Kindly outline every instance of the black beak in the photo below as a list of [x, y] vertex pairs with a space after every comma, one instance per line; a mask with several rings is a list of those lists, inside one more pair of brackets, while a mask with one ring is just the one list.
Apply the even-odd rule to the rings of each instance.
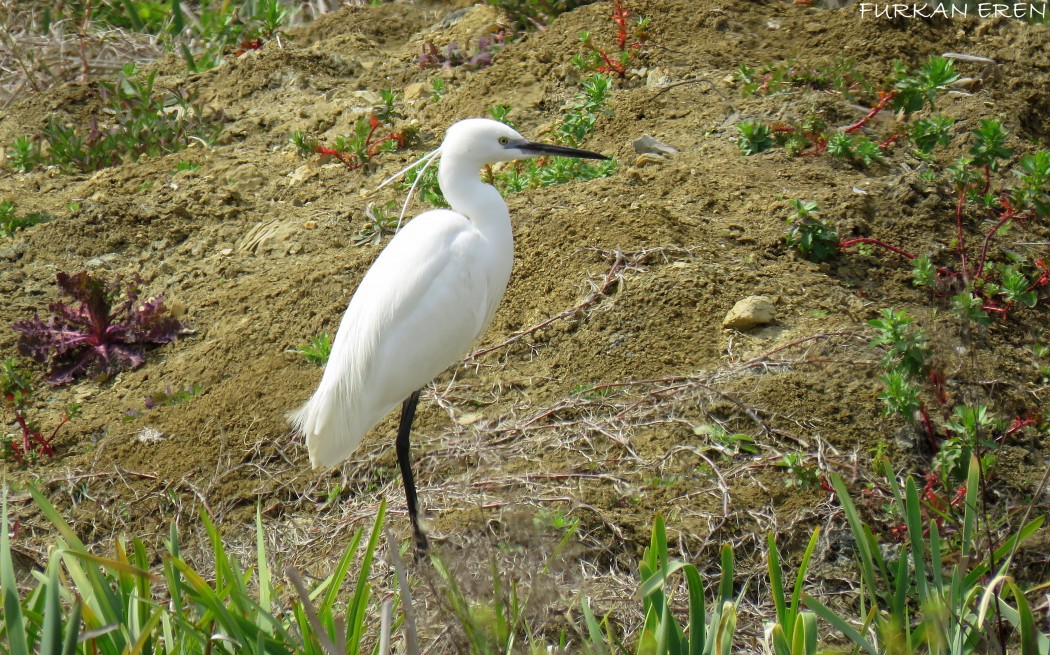
[[520, 151], [532, 154], [590, 159], [603, 160], [608, 160], [609, 157], [590, 151], [574, 148], [538, 142], [526, 142], [523, 144], [515, 146]]

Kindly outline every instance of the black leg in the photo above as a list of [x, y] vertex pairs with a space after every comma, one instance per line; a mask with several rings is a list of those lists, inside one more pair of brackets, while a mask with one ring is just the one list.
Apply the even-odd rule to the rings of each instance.
[[420, 392], [416, 391], [409, 396], [403, 403], [396, 443], [396, 452], [405, 490], [407, 504], [417, 548], [417, 558], [424, 556], [428, 549], [428, 542], [419, 525], [417, 497], [413, 474], [411, 469], [410, 448], [410, 432]]

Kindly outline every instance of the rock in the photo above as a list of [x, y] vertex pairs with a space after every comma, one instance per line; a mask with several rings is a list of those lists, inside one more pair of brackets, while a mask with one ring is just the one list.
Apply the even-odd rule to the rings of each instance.
[[730, 329], [745, 330], [756, 326], [768, 324], [774, 320], [776, 311], [771, 299], [766, 296], [750, 296], [737, 302], [727, 314], [723, 321], [723, 327]]
[[642, 135], [631, 144], [639, 155], [652, 154], [664, 157], [670, 157], [678, 153], [677, 149], [656, 139], [649, 135]]
[[303, 223], [303, 228], [308, 230], [312, 230], [317, 229], [318, 225], [317, 221], [313, 220], [308, 220]]
[[674, 81], [668, 68], [662, 67], [655, 67], [652, 69], [648, 70], [645, 76], [646, 81], [645, 83], [647, 87], [661, 87], [669, 85]]
[[424, 96], [426, 92], [426, 86], [422, 83], [413, 83], [407, 85], [404, 89], [404, 100], [409, 101], [418, 100]]
[[219, 254], [225, 257], [229, 256], [233, 254], [234, 250], [233, 248], [229, 248], [227, 247], [219, 251]]
[[633, 163], [633, 167], [640, 168], [647, 166], [657, 164], [661, 164], [667, 161], [665, 157], [656, 154], [648, 153], [640, 154]]
[[188, 308], [186, 304], [178, 300], [174, 300], [167, 304], [170, 315], [174, 318], [180, 318], [188, 313]]
[[136, 435], [136, 439], [139, 443], [150, 444], [154, 444], [164, 440], [166, 435], [158, 429], [150, 426], [148, 426], [141, 429]]
[[290, 185], [299, 185], [311, 178], [316, 176], [317, 172], [315, 168], [309, 164], [303, 164], [287, 175]]

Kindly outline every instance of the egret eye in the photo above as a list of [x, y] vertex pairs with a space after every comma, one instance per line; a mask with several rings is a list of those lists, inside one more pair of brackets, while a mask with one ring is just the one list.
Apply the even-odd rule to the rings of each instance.
[[508, 137], [505, 136], [498, 138], [498, 142], [502, 145], [507, 145], [510, 141]]

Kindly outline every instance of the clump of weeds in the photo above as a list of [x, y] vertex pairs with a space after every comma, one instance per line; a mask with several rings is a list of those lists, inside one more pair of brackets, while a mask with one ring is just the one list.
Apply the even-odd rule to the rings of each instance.
[[0, 434], [0, 458], [21, 462], [35, 462], [46, 456], [54, 455], [53, 441], [65, 424], [79, 412], [79, 405], [75, 404], [68, 406], [58, 424], [46, 436], [38, 423], [30, 418], [30, 404], [34, 391], [34, 387], [27, 372], [20, 368], [14, 358], [6, 358], [0, 364], [0, 398], [4, 413], [12, 416], [17, 428], [17, 433], [8, 433], [5, 428]]
[[[493, 177], [492, 181], [506, 194], [516, 193], [526, 189], [565, 183], [574, 180], [589, 180], [611, 175], [616, 166], [615, 159], [592, 164], [579, 159], [560, 157], [543, 157], [535, 159], [511, 162]], [[581, 81], [581, 91], [577, 96], [577, 101], [556, 127], [554, 133], [558, 142], [571, 147], [580, 147], [593, 131], [600, 116], [612, 114], [607, 105], [612, 87], [610, 78], [600, 73], [596, 73]], [[510, 111], [501, 107], [495, 112], [505, 120]]]
[[308, 343], [301, 345], [292, 352], [299, 354], [308, 362], [322, 367], [326, 365], [330, 357], [332, 346], [332, 340], [328, 333], [323, 333], [316, 337], [312, 337]]
[[491, 64], [496, 53], [505, 44], [505, 32], [499, 31], [490, 35], [478, 37], [473, 54], [461, 49], [458, 43], [454, 41], [449, 43], [444, 49], [439, 49], [433, 42], [428, 40], [421, 45], [417, 63], [421, 69], [441, 69], [448, 70], [461, 67], [468, 70], [474, 70], [484, 68]]
[[0, 201], [0, 236], [11, 238], [15, 236], [17, 232], [41, 223], [43, 223], [51, 220], [51, 216], [45, 212], [41, 212], [26, 214], [21, 216], [16, 213], [14, 203], [9, 200]]
[[972, 455], [978, 457], [982, 471], [989, 475], [995, 468], [995, 452], [1002, 443], [1038, 422], [1037, 412], [1015, 417], [1008, 422], [1001, 419], [985, 404], [963, 402], [952, 396], [952, 387], [940, 363], [943, 359], [932, 347], [927, 330], [917, 324], [914, 318], [901, 311], [884, 309], [880, 318], [868, 322], [878, 332], [869, 345], [882, 349], [883, 383], [884, 392], [879, 398], [884, 402], [886, 415], [898, 415], [926, 438], [933, 457], [933, 471], [942, 488], [951, 489], [963, 482], [967, 463]]
[[792, 61], [775, 64], [767, 64], [755, 69], [743, 64], [735, 71], [734, 77], [742, 86], [743, 93], [759, 95], [772, 95], [800, 90], [836, 92], [848, 100], [857, 100], [872, 95], [872, 86], [855, 68], [855, 63], [848, 59], [840, 58], [827, 65], [804, 66]]
[[819, 206], [815, 201], [789, 200], [792, 210], [787, 220], [788, 227], [785, 239], [787, 246], [796, 248], [803, 257], [817, 263], [823, 262], [829, 259], [838, 252], [839, 243], [837, 235], [833, 227], [819, 218]]
[[12, 327], [21, 334], [18, 343], [19, 353], [49, 367], [45, 379], [50, 384], [59, 385], [87, 376], [106, 378], [124, 370], [134, 369], [144, 364], [146, 347], [167, 343], [179, 337], [186, 330], [180, 321], [170, 315], [161, 297], [141, 298], [141, 279], [135, 278], [124, 283], [121, 279], [106, 280], [83, 271], [75, 275], [60, 272], [56, 277], [58, 288], [74, 302], [55, 301], [50, 306], [51, 315], [45, 320], [36, 315], [32, 318], [17, 322]]
[[389, 89], [384, 89], [381, 94], [382, 103], [367, 116], [363, 116], [356, 121], [353, 134], [338, 137], [331, 146], [326, 146], [299, 132], [293, 134], [292, 141], [301, 154], [315, 153], [336, 158], [350, 170], [354, 170], [367, 167], [375, 157], [383, 153], [389, 153], [405, 147], [406, 143], [414, 135], [411, 129], [394, 129], [393, 122], [403, 117], [396, 108], [396, 95]]
[[[928, 153], [933, 146], [944, 142], [950, 122], [941, 117], [910, 122], [911, 116], [923, 109], [936, 110], [936, 97], [960, 77], [952, 59], [933, 55], [922, 67], [910, 72], [899, 62], [894, 62], [894, 72], [885, 88], [872, 94], [873, 86], [855, 71], [851, 62], [843, 59], [825, 68], [801, 69], [791, 64], [764, 67], [758, 70], [743, 66], [735, 73], [745, 93], [768, 95], [802, 89], [836, 94], [849, 101], [865, 102], [872, 105], [866, 115], [852, 124], [833, 130], [820, 118], [811, 115], [794, 124], [784, 123], [764, 124], [759, 121], [748, 121], [737, 126], [740, 136], [738, 145], [744, 155], [755, 154], [776, 146], [784, 147], [792, 156], [817, 156], [827, 154], [866, 167], [883, 158], [894, 145], [902, 141], [913, 143], [920, 151]], [[860, 132], [883, 112], [892, 112], [901, 118], [889, 132], [875, 139]]]
[[365, 213], [367, 221], [353, 237], [353, 243], [358, 246], [371, 245], [379, 245], [385, 236], [393, 235], [397, 229], [398, 219], [396, 213], [396, 203], [391, 200], [386, 203], [378, 206], [371, 202], [366, 206]]
[[[953, 313], [987, 326], [994, 315], [1004, 318], [1016, 307], [1034, 308], [1038, 302], [1040, 289], [1050, 284], [1050, 264], [1047, 257], [1029, 256], [1013, 251], [1003, 251], [1001, 261], [993, 261], [993, 243], [1012, 227], [1050, 218], [1050, 151], [1042, 150], [1023, 156], [1003, 177], [1013, 182], [997, 181], [1002, 173], [1002, 161], [1014, 154], [1004, 146], [1008, 132], [996, 120], [982, 120], [980, 127], [972, 132], [973, 142], [967, 154], [959, 158], [946, 172], [946, 181], [955, 198], [954, 225], [954, 262], [935, 263], [929, 256], [916, 254], [877, 238], [859, 237], [843, 240], [838, 247], [843, 250], [863, 244], [890, 251], [912, 262], [914, 286], [929, 289], [934, 296], [949, 297]], [[983, 214], [989, 227], [983, 228], [976, 247], [967, 245], [967, 227], [978, 223]]]
[[615, 49], [610, 51], [595, 44], [592, 33], [585, 31], [578, 36], [586, 51], [582, 54], [572, 56], [572, 61], [581, 70], [613, 75], [618, 79], [625, 79], [629, 70], [633, 67], [639, 58], [644, 44], [650, 39], [651, 18], [640, 17], [632, 21], [628, 10], [620, 0], [612, 0], [613, 10], [610, 16], [616, 27], [616, 33], [614, 39]]
[[41, 165], [52, 165], [68, 173], [88, 172], [119, 164], [128, 159], [134, 161], [143, 155], [153, 156], [181, 150], [196, 140], [212, 144], [221, 129], [219, 117], [205, 117], [201, 108], [193, 103], [182, 91], [174, 90], [162, 95], [155, 92], [155, 71], [143, 76], [137, 74], [134, 66], [127, 66], [114, 82], [99, 82], [99, 92], [105, 107], [101, 113], [91, 117], [85, 126], [75, 126], [66, 124], [52, 116], [41, 132], [16, 139], [6, 154], [11, 166], [18, 172], [27, 172]]
[[[1018, 163], [1007, 171], [1003, 171], [1003, 161], [1014, 154], [1004, 145], [1008, 133], [996, 120], [982, 120], [980, 127], [972, 132], [973, 141], [967, 153], [946, 170], [944, 180], [955, 199], [952, 224], [954, 261], [936, 261], [928, 255], [916, 253], [878, 238], [863, 236], [839, 241], [832, 225], [814, 218], [818, 208], [816, 203], [794, 200], [786, 242], [815, 263], [825, 261], [836, 253], [855, 247], [889, 251], [911, 262], [913, 283], [917, 287], [928, 289], [933, 297], [947, 298], [949, 309], [957, 316], [985, 326], [990, 324], [993, 316], [1005, 319], [1010, 312], [1020, 307], [1035, 308], [1042, 290], [1050, 284], [1050, 258], [1004, 249], [998, 259], [993, 244], [1013, 227], [1050, 218], [1050, 151], [1042, 150], [1022, 156]], [[987, 218], [975, 246], [968, 243], [967, 234], [983, 215]], [[924, 130], [940, 133], [936, 126], [926, 126]], [[939, 143], [939, 135], [930, 139]]]

